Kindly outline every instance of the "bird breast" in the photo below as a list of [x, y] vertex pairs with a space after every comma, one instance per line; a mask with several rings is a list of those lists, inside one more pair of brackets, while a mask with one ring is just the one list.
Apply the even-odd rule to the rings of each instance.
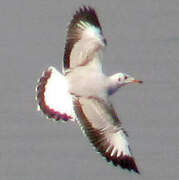
[[70, 92], [76, 95], [81, 96], [87, 97], [92, 96], [98, 97], [104, 99], [108, 98], [107, 97], [107, 90], [106, 85], [107, 81], [107, 77], [101, 72], [96, 71], [92, 69], [88, 69], [81, 67], [77, 67], [79, 68], [76, 68], [67, 74], [66, 77], [69, 82], [70, 87]]

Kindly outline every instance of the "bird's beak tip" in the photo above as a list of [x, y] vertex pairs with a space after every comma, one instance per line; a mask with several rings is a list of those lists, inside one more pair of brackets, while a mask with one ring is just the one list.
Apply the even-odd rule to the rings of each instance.
[[131, 82], [138, 83], [142, 84], [144, 82], [141, 80], [137, 80], [135, 79]]

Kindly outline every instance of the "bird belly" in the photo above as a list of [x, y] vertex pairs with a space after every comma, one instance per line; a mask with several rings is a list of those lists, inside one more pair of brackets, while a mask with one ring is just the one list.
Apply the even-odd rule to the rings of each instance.
[[106, 79], [105, 75], [101, 73], [97, 73], [92, 71], [86, 71], [80, 70], [82, 71], [75, 72], [71, 72], [66, 76], [69, 82], [70, 86], [70, 92], [78, 96], [82, 96], [86, 97], [93, 96], [105, 99], [107, 98], [107, 94], [106, 83]]

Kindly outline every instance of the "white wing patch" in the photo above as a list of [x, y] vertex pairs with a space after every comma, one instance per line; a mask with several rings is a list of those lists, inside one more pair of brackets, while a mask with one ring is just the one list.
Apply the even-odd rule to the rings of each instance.
[[103, 41], [104, 37], [101, 35], [101, 31], [100, 28], [97, 27], [93, 25], [88, 23], [88, 22], [81, 21], [76, 25], [82, 30], [81, 34], [82, 33], [81, 39], [93, 39], [95, 42], [95, 40], [98, 41], [99, 44], [101, 44], [101, 46], [105, 46], [104, 42]]
[[49, 79], [47, 84], [46, 86], [46, 90], [44, 94], [45, 101], [47, 105], [56, 111], [58, 111], [62, 113], [67, 113], [65, 114], [72, 115], [73, 113], [73, 106], [72, 97], [69, 93], [69, 85], [67, 81], [64, 77], [64, 76], [59, 73], [55, 68], [51, 67], [50, 66], [49, 70], [52, 70], [51, 78]]
[[[113, 134], [112, 133], [110, 140], [111, 146], [113, 146], [113, 151], [112, 149], [111, 156], [112, 156], [117, 153], [117, 157], [118, 157], [122, 154], [123, 156], [128, 155], [126, 156], [131, 156], [131, 153], [130, 153], [128, 141], [127, 141], [125, 133], [121, 130], [117, 132]], [[110, 148], [110, 147], [106, 150], [107, 153], [108, 151]]]

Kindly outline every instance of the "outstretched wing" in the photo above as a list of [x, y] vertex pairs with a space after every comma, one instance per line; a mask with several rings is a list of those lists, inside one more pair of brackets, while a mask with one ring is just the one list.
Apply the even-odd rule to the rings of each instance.
[[119, 165], [120, 166], [125, 169], [132, 170], [139, 174], [137, 166], [133, 157], [126, 137], [127, 135], [121, 126], [121, 124], [111, 104], [107, 104], [102, 100], [94, 97], [84, 98], [86, 97], [81, 97], [76, 100], [74, 108], [80, 125], [82, 129], [89, 139], [92, 144], [94, 145], [98, 152], [100, 152], [108, 161], [112, 161], [115, 166]]
[[37, 99], [36, 97], [38, 104], [38, 110], [42, 110], [42, 112], [50, 118], [57, 120], [65, 120], [63, 121], [71, 120], [75, 120], [75, 116], [73, 108], [73, 98], [69, 92], [68, 89], [69, 89], [67, 80], [66, 80], [64, 76], [59, 73], [55, 68], [51, 67], [49, 67], [47, 71], [44, 72], [38, 83], [37, 88]]
[[78, 66], [82, 66], [87, 64], [94, 59], [95, 56], [101, 51], [102, 47], [104, 47], [106, 43], [106, 41], [103, 36], [101, 26], [100, 24], [96, 13], [95, 10], [90, 7], [86, 7], [84, 6], [79, 9], [75, 14], [68, 28], [67, 37], [65, 48], [63, 64], [64, 65], [63, 69], [64, 73], [67, 69], [72, 68], [74, 68]]

